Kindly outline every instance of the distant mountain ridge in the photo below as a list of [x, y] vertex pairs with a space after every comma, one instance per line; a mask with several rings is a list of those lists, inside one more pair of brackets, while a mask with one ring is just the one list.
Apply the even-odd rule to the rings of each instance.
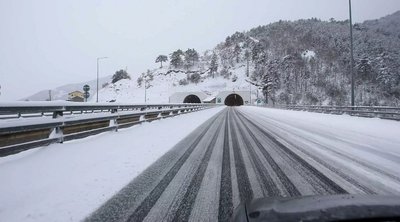
[[[82, 83], [69, 84], [65, 85], [52, 89], [51, 90], [51, 100], [67, 100], [68, 98], [68, 93], [75, 91], [82, 91], [83, 93], [83, 85], [88, 84], [91, 88], [92, 89], [88, 92], [92, 95], [89, 99], [94, 96], [95, 96], [96, 90], [96, 80], [89, 80], [91, 81], [80, 82]], [[46, 101], [50, 99], [49, 96], [49, 90], [42, 90], [30, 96], [21, 99], [19, 100], [30, 101]], [[111, 76], [107, 76], [99, 79], [99, 88], [101, 88], [103, 84], [107, 83], [111, 81]]]
[[400, 27], [399, 23], [400, 19], [400, 11], [398, 11], [390, 15], [380, 18], [381, 19], [369, 20], [362, 23], [362, 24], [368, 28], [384, 35], [388, 35], [399, 38], [400, 40]]

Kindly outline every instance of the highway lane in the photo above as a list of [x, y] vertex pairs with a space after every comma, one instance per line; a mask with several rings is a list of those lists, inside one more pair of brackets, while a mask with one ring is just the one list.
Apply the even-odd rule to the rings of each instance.
[[[261, 112], [256, 115], [246, 107], [227, 107], [198, 128], [157, 161], [85, 220], [90, 221], [228, 221], [235, 207], [242, 202], [255, 198], [273, 196], [291, 196], [357, 193], [376, 194], [400, 193], [400, 181], [398, 169], [390, 170], [381, 167], [326, 144], [327, 139], [337, 140], [356, 149], [362, 149], [362, 145], [355, 142], [342, 139], [334, 135], [312, 128], [300, 129], [283, 120], [271, 118]], [[396, 164], [397, 157], [384, 152], [375, 150], [371, 153]], [[305, 136], [304, 131], [319, 137]]]

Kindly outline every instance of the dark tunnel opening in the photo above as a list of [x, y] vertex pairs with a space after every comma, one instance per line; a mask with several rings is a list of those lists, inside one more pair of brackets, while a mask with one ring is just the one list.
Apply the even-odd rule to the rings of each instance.
[[239, 106], [244, 104], [243, 99], [240, 95], [236, 94], [231, 94], [227, 96], [224, 103], [226, 104], [224, 105], [231, 106]]
[[190, 95], [186, 96], [183, 102], [184, 103], [201, 103], [201, 101], [199, 97], [195, 95]]

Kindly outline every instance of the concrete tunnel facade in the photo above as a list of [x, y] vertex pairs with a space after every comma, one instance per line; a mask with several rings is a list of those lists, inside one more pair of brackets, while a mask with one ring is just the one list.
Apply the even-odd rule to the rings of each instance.
[[169, 97], [169, 102], [172, 103], [203, 103], [203, 100], [208, 97], [206, 96], [208, 95], [203, 92], [176, 92]]

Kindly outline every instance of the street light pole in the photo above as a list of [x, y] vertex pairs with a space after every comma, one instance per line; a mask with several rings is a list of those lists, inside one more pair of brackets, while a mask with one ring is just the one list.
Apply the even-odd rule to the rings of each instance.
[[96, 103], [98, 103], [98, 99], [99, 85], [99, 60], [109, 58], [107, 57], [98, 57], [97, 60], [97, 75], [96, 84], [97, 82], [96, 86], [97, 84], [96, 91]]
[[144, 101], [145, 99], [145, 105], [147, 102], [147, 82], [146, 78], [147, 78], [145, 74], [143, 78], [144, 80], [144, 86], [145, 92], [144, 97], [145, 95], [144, 99], [145, 97]]
[[251, 86], [251, 82], [250, 85], [250, 105], [255, 105], [252, 103], [252, 99], [251, 96], [252, 96], [251, 93], [252, 95]]
[[351, 0], [349, 0], [349, 13], [350, 31], [350, 44], [351, 62], [351, 69], [350, 67], [351, 75], [351, 106], [353, 106], [355, 105], [355, 101], [354, 77], [354, 65], [353, 48], [353, 38], [352, 21], [352, 15], [351, 4]]

